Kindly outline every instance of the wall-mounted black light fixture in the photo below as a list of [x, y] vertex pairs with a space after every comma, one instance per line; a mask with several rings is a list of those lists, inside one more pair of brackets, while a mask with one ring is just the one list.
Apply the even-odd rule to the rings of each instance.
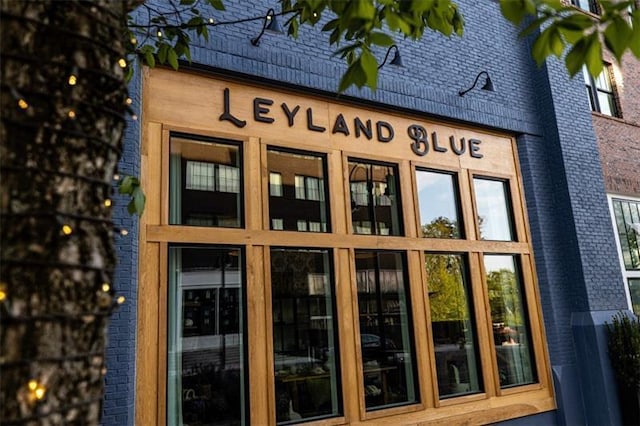
[[258, 46], [261, 38], [266, 31], [276, 34], [283, 34], [283, 30], [276, 18], [274, 9], [269, 9], [266, 14], [264, 20], [262, 29], [258, 36], [252, 39], [251, 40], [251, 45]]
[[472, 86], [465, 90], [461, 90], [458, 92], [459, 96], [463, 96], [468, 92], [475, 88], [476, 84], [477, 84], [480, 77], [484, 74], [486, 78], [485, 82], [481, 89], [493, 92], [494, 91], [494, 87], [491, 79], [487, 71], [481, 71], [476, 77], [472, 85]]
[[378, 69], [382, 68], [385, 64], [387, 60], [392, 49], [396, 49], [393, 57], [390, 63], [392, 65], [399, 66], [403, 66], [402, 60], [397, 45], [393, 44], [395, 45], [390, 46], [386, 53], [386, 54], [383, 61], [382, 62], [378, 67]]

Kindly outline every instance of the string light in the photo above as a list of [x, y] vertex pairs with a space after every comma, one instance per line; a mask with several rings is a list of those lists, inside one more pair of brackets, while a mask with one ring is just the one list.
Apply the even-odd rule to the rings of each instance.
[[125, 298], [124, 296], [119, 296], [117, 299], [117, 303], [120, 305], [124, 303], [126, 299]]
[[73, 74], [71, 74], [68, 79], [68, 84], [72, 86], [76, 85], [77, 83], [77, 76]]
[[114, 174], [113, 179], [114, 181], [118, 181], [120, 180], [120, 176], [118, 174]]
[[68, 115], [69, 118], [74, 119], [76, 118], [76, 114], [74, 110], [69, 110]]
[[128, 97], [125, 101], [126, 106], [127, 105], [131, 105], [132, 103], [132, 99]]
[[122, 229], [121, 228], [120, 233], [122, 236], [126, 236], [128, 235], [128, 231], [126, 229]]
[[5, 291], [6, 290], [0, 289], [0, 302], [4, 302], [2, 301], [6, 300], [7, 295]]
[[122, 68], [126, 68], [127, 64], [125, 59], [124, 58], [120, 58], [118, 61], [118, 65]]
[[162, 31], [158, 31], [157, 34], [158, 37], [162, 37], [163, 35]]
[[136, 116], [138, 115], [133, 114], [131, 117], [133, 121], [136, 121], [138, 117]]
[[102, 286], [102, 291], [104, 292], [108, 292], [110, 289], [110, 285], [107, 283], [103, 283]]
[[209, 18], [209, 23], [212, 24], [214, 23], [214, 19], [213, 18]]
[[105, 207], [109, 207], [113, 204], [112, 203], [110, 199], [105, 199], [104, 201], [104, 205]]
[[40, 386], [36, 388], [34, 392], [36, 399], [40, 400], [43, 399], [45, 394], [46, 390], [44, 387]]
[[63, 234], [68, 235], [70, 235], [73, 231], [73, 229], [68, 225], [66, 224], [62, 226], [62, 230]]
[[130, 41], [132, 45], [136, 45], [137, 43], [137, 39], [134, 37], [133, 36], [130, 40]]
[[29, 106], [29, 105], [23, 98], [19, 98], [21, 99], [18, 99], [18, 106], [22, 109], [24, 110], [28, 108]]
[[32, 390], [32, 392], [36, 390], [38, 386], [38, 382], [35, 380], [30, 380], [28, 383], [28, 387], [31, 392]]

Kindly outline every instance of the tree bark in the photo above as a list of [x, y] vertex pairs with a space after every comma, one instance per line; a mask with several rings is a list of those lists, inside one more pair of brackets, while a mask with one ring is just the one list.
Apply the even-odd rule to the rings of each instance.
[[123, 79], [124, 71], [117, 62], [126, 55], [123, 42], [126, 26], [127, 3], [122, 1], [33, 1], [1, 0], [1, 49], [0, 204], [0, 424], [98, 424], [100, 420], [105, 369], [105, 335], [108, 318], [115, 305], [113, 279], [115, 256], [110, 208], [104, 202], [111, 198], [113, 177], [119, 157], [125, 120], [127, 92]]

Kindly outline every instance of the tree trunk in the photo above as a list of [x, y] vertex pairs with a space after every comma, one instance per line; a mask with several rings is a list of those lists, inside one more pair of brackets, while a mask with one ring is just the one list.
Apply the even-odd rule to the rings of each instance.
[[111, 215], [107, 200], [111, 198], [113, 177], [119, 157], [125, 118], [127, 93], [119, 60], [124, 57], [123, 38], [126, 26], [126, 3], [121, 1], [35, 1], [1, 0], [1, 54], [0, 199], [0, 424], [97, 424], [100, 420], [105, 369], [105, 335], [108, 318], [114, 306], [113, 272], [115, 261]]

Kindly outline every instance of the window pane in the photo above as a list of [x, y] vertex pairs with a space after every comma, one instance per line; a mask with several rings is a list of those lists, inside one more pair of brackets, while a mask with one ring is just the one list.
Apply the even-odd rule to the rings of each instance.
[[[273, 181], [270, 181], [269, 213], [271, 219], [277, 218], [282, 219], [283, 226], [279, 229], [272, 226], [273, 230], [328, 232], [329, 208], [325, 194], [327, 190], [324, 177], [326, 166], [326, 156], [320, 155], [284, 152], [273, 149], [269, 149], [267, 153], [267, 159], [270, 176], [279, 175], [280, 188], [279, 192], [273, 190]], [[320, 228], [307, 226], [308, 222], [321, 223]]]
[[367, 409], [376, 409], [418, 402], [418, 389], [414, 361], [413, 334], [409, 303], [407, 298], [408, 286], [405, 277], [405, 262], [401, 253], [364, 251], [356, 250], [356, 275], [358, 294], [358, 303], [364, 380], [365, 398]]
[[197, 140], [173, 136], [171, 140], [170, 169], [170, 202], [169, 223], [196, 226], [241, 227], [242, 223], [241, 158], [240, 146], [211, 140]]
[[352, 222], [354, 233], [359, 234], [390, 235], [402, 235], [402, 224], [399, 209], [400, 202], [399, 195], [399, 187], [397, 181], [397, 169], [395, 165], [378, 165], [351, 160], [348, 164], [349, 172], [351, 211], [352, 209]]
[[524, 306], [524, 297], [515, 258], [510, 255], [484, 255], [484, 261], [492, 321], [499, 377], [501, 388], [531, 383], [536, 380], [535, 366], [533, 360], [531, 342], [529, 334], [527, 313]]
[[478, 392], [482, 391], [482, 382], [472, 310], [472, 299], [467, 278], [465, 258], [461, 255], [449, 254], [427, 254], [425, 256], [425, 266], [427, 275], [433, 337], [435, 352], [439, 394], [440, 398]]
[[597, 94], [598, 98], [598, 101], [600, 109], [599, 113], [605, 114], [611, 116], [616, 116], [615, 102], [612, 94], [600, 91], [599, 90]]
[[613, 199], [613, 205], [614, 215], [616, 223], [618, 235], [622, 251], [622, 257], [626, 270], [635, 270], [640, 269], [640, 202], [625, 200]]
[[629, 278], [628, 282], [631, 299], [632, 307], [634, 313], [638, 316], [640, 316], [640, 278]]
[[169, 247], [168, 325], [167, 388], [167, 425], [195, 424], [238, 425], [247, 423], [248, 403], [245, 398], [247, 386], [247, 365], [245, 355], [243, 275], [242, 251], [237, 248], [213, 248]]
[[478, 220], [478, 225], [480, 232], [480, 238], [484, 240], [498, 240], [509, 241], [513, 240], [512, 225], [509, 210], [509, 197], [506, 182], [479, 178], [474, 178], [474, 184], [477, 208]]
[[421, 231], [423, 237], [444, 238], [462, 238], [461, 224], [459, 220], [458, 199], [457, 188], [455, 176], [451, 174], [420, 170], [416, 170], [416, 179], [417, 185], [420, 216]]
[[282, 178], [280, 174], [278, 173], [272, 173], [274, 172], [270, 173], [270, 187], [269, 192], [270, 196], [276, 197], [280, 197], [283, 195], [282, 188]]
[[334, 312], [334, 287], [328, 250], [271, 249], [271, 270], [274, 360], [276, 405], [276, 419], [278, 423], [339, 415], [341, 411], [341, 395], [337, 360], [338, 352], [337, 327]]

